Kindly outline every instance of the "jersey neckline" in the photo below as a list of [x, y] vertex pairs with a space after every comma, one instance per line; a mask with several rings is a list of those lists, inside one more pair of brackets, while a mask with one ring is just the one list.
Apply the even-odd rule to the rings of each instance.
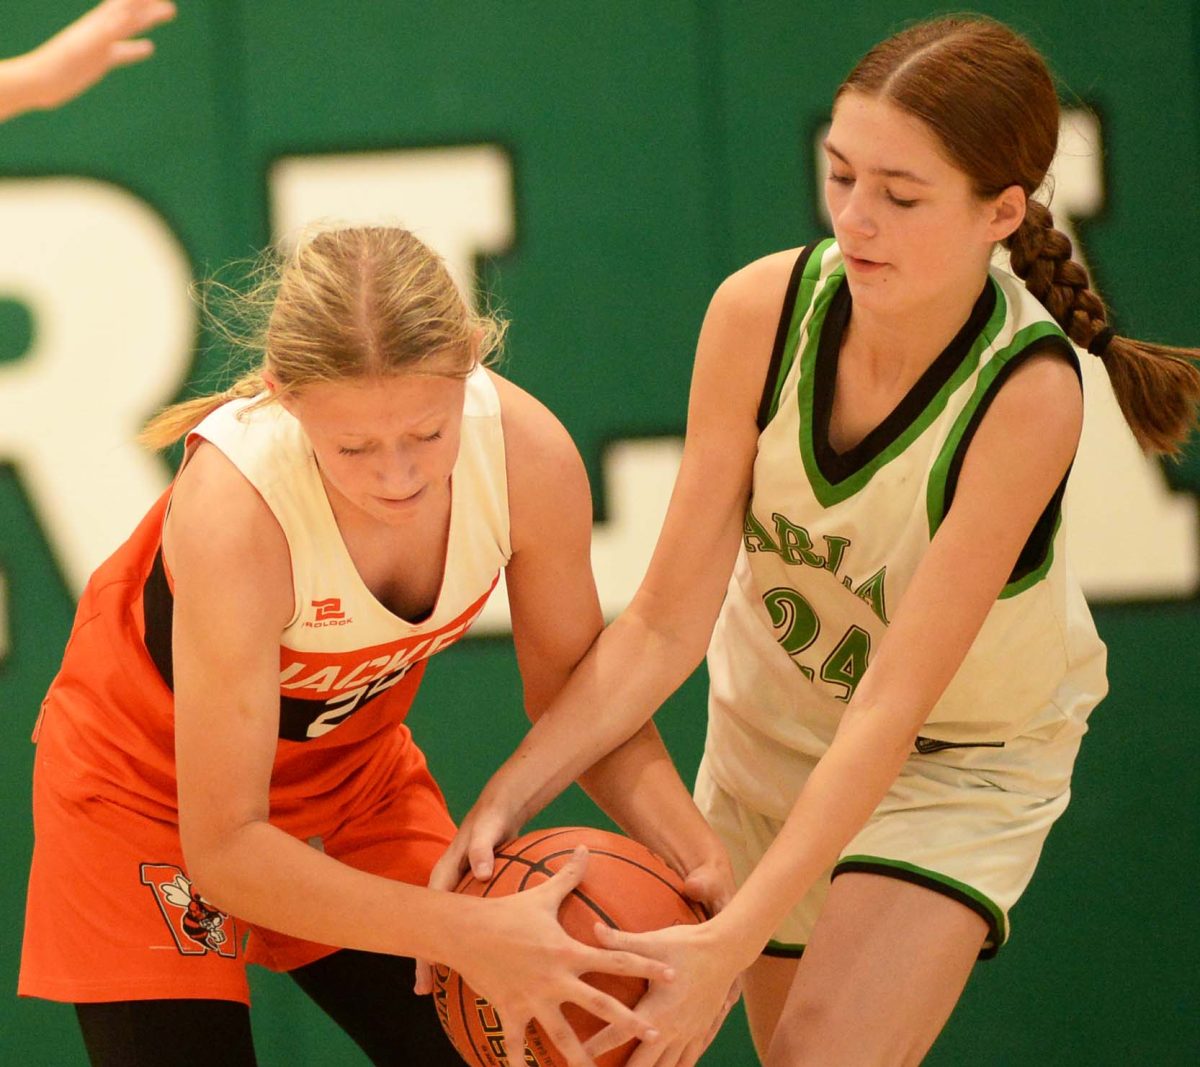
[[821, 481], [831, 488], [844, 487], [847, 491], [836, 496], [850, 495], [892, 456], [898, 444], [908, 445], [943, 407], [967, 362], [974, 366], [980, 354], [980, 338], [995, 333], [989, 326], [1000, 302], [997, 287], [990, 274], [961, 329], [884, 419], [849, 450], [839, 454], [830, 443], [829, 433], [841, 346], [852, 308], [852, 294], [841, 270], [834, 279], [816, 345], [811, 347], [810, 389], [801, 391], [800, 403], [809, 400], [802, 425], [808, 427], [811, 461]]

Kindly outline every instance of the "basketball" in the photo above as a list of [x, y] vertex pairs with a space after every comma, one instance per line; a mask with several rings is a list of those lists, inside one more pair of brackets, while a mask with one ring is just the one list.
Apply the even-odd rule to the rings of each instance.
[[[684, 895], [682, 879], [648, 848], [622, 835], [593, 828], [569, 827], [533, 831], [496, 849], [494, 875], [490, 881], [478, 881], [468, 872], [456, 891], [477, 896], [506, 895], [542, 884], [562, 867], [581, 843], [590, 850], [586, 877], [563, 901], [558, 917], [565, 930], [577, 940], [595, 946], [593, 927], [597, 921], [627, 932], [641, 932], [672, 925], [700, 923], [707, 917], [702, 907]], [[535, 1020], [527, 1030], [524, 1059], [506, 1054], [500, 1017], [485, 998], [479, 996], [453, 969], [434, 964], [434, 1001], [442, 1026], [464, 1060], [475, 1067], [506, 1067], [522, 1063], [527, 1067], [564, 1067], [566, 1062]], [[632, 1007], [648, 987], [644, 979], [595, 973], [586, 977], [592, 984]], [[562, 1011], [582, 1041], [599, 1031], [605, 1023], [573, 1004], [565, 1004]], [[633, 1040], [597, 1058], [598, 1067], [621, 1067], [632, 1055], [637, 1043]]]

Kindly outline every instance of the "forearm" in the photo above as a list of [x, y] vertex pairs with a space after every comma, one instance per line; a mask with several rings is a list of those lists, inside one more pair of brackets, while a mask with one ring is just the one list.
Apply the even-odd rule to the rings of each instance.
[[211, 903], [243, 920], [304, 939], [340, 947], [444, 961], [453, 966], [469, 949], [463, 935], [474, 926], [469, 913], [482, 902], [471, 898], [437, 892], [357, 870], [330, 857], [264, 821], [252, 821], [200, 848], [184, 837], [185, 854], [196, 889]]
[[600, 807], [631, 836], [645, 844], [680, 872], [687, 872], [724, 855], [723, 847], [700, 813], [666, 749], [653, 722], [643, 726], [636, 734], [579, 778], [580, 784]]
[[36, 69], [29, 55], [23, 55], [0, 61], [0, 122], [31, 109], [44, 106], [39, 96], [41, 88]]
[[600, 635], [549, 708], [538, 719], [509, 759], [501, 766], [483, 792], [525, 822], [587, 770], [636, 734], [699, 663], [704, 645], [678, 637], [669, 629], [647, 625], [636, 611], [626, 611]]
[[903, 715], [877, 708], [847, 709], [835, 739], [807, 780], [785, 822], [783, 828], [725, 911], [718, 917], [736, 951], [746, 953], [741, 965], [749, 965], [791, 908], [832, 864], [850, 839], [861, 829], [893, 784], [910, 752], [921, 718], [915, 714]]

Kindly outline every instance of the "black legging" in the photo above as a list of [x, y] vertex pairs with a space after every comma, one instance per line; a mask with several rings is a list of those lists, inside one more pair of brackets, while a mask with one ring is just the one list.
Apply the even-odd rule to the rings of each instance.
[[[463, 1062], [444, 1035], [435, 1014], [431, 997], [412, 994], [413, 966], [411, 959], [344, 949], [289, 973], [303, 991], [355, 1041], [377, 1067], [462, 1067]], [[91, 1064], [96, 1067], [238, 1067], [256, 1067], [248, 1007], [233, 1001], [181, 999], [76, 1004], [76, 1011]]]

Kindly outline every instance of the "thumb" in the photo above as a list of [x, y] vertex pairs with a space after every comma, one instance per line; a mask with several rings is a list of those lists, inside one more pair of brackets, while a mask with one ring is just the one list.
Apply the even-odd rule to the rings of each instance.
[[723, 899], [726, 895], [717, 878], [710, 871], [698, 870], [689, 874], [684, 882], [684, 892], [686, 896], [704, 906], [706, 912], [719, 911], [727, 903], [727, 899]]
[[114, 42], [109, 50], [109, 57], [110, 66], [115, 67], [126, 66], [149, 58], [154, 52], [155, 47], [153, 42], [147, 39], [132, 39]]
[[492, 848], [486, 845], [472, 845], [468, 850], [469, 865], [472, 873], [475, 878], [482, 881], [490, 880], [494, 870], [494, 854]]

